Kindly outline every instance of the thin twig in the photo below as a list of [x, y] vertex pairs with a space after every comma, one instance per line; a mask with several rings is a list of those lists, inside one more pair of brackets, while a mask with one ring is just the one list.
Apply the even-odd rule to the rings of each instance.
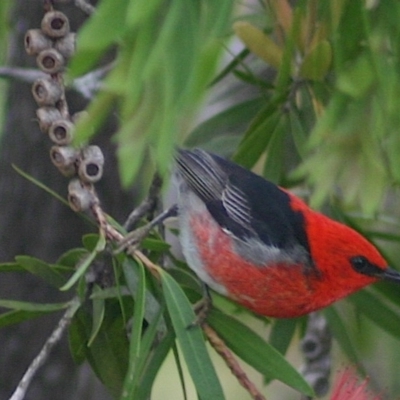
[[[112, 62], [108, 64], [89, 72], [82, 76], [75, 79], [67, 85], [67, 89], [69, 88], [77, 92], [86, 99], [91, 100], [102, 87], [104, 77], [110, 72], [116, 63]], [[33, 84], [37, 79], [49, 77], [48, 75], [38, 69], [11, 67], [5, 66], [0, 68], [0, 78], [9, 79], [13, 79], [17, 81]], [[64, 83], [62, 83], [63, 88]]]
[[159, 197], [162, 184], [162, 180], [160, 176], [156, 173], [153, 178], [152, 182], [150, 186], [148, 195], [147, 196], [140, 205], [133, 210], [128, 217], [124, 224], [124, 228], [129, 231], [143, 216], [155, 209]]
[[31, 363], [19, 383], [16, 389], [9, 400], [23, 400], [32, 380], [39, 369], [45, 362], [48, 358], [51, 351], [55, 344], [59, 342], [64, 332], [70, 323], [76, 311], [79, 307], [79, 299], [75, 299], [71, 301], [70, 305], [58, 323], [57, 326], [48, 338], [39, 353]]
[[79, 8], [88, 15], [90, 15], [95, 12], [95, 7], [90, 4], [85, 0], [75, 0], [75, 6]]
[[202, 326], [203, 330], [212, 346], [223, 359], [232, 372], [234, 376], [238, 379], [239, 383], [246, 389], [254, 400], [266, 400], [265, 396], [261, 394], [255, 385], [249, 379], [230, 350], [228, 348], [224, 342], [212, 328], [205, 322]]
[[18, 81], [29, 83], [33, 83], [38, 79], [47, 77], [48, 75], [41, 71], [37, 69], [12, 67], [5, 66], [0, 68], [0, 78], [9, 78], [14, 79]]

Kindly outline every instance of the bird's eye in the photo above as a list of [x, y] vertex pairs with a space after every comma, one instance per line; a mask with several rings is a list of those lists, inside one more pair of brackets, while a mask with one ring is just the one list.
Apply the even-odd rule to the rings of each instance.
[[369, 262], [367, 258], [363, 256], [355, 256], [350, 259], [353, 268], [358, 272], [365, 275], [372, 276], [376, 276], [380, 274], [382, 272], [380, 268]]

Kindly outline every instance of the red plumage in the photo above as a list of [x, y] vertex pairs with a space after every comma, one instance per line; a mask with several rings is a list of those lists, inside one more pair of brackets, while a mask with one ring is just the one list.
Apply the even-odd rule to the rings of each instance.
[[247, 170], [214, 155], [197, 150], [193, 152], [180, 151], [178, 159], [180, 225], [182, 247], [188, 263], [201, 279], [212, 288], [259, 314], [274, 317], [296, 317], [324, 307], [381, 278], [399, 281], [399, 274], [387, 268], [387, 264], [374, 246], [354, 230], [310, 209], [302, 200]]

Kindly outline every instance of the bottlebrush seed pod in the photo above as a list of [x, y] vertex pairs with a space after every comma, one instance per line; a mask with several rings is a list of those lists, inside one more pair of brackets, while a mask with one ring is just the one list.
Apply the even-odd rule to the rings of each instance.
[[74, 33], [68, 33], [67, 35], [63, 37], [56, 40], [54, 44], [54, 48], [64, 57], [67, 59], [71, 57], [75, 52], [76, 48], [76, 34]]
[[33, 83], [32, 89], [32, 93], [35, 100], [39, 106], [54, 106], [58, 102], [62, 95], [62, 90], [58, 82], [52, 79], [48, 78], [40, 78]]
[[90, 188], [78, 179], [74, 178], [76, 179], [71, 180], [68, 186], [68, 200], [71, 208], [76, 212], [85, 211], [89, 209], [91, 205], [95, 202], [95, 198]]
[[81, 161], [79, 165], [78, 173], [81, 179], [86, 182], [96, 182], [101, 179], [103, 173], [104, 157], [101, 149], [97, 146], [92, 145], [85, 148], [81, 151]]
[[66, 15], [59, 11], [48, 11], [44, 16], [41, 22], [41, 29], [48, 37], [53, 38], [58, 38], [66, 36], [70, 30], [69, 21]]
[[45, 107], [41, 107], [36, 110], [36, 115], [39, 121], [39, 126], [42, 132], [47, 133], [52, 123], [55, 121], [62, 119], [61, 113], [58, 109], [54, 107], [44, 106]]
[[35, 55], [39, 54], [42, 50], [48, 49], [52, 47], [52, 41], [46, 36], [43, 33], [40, 29], [31, 29], [26, 32], [24, 40], [25, 49], [28, 55]]
[[48, 74], [54, 74], [62, 70], [65, 64], [64, 57], [56, 49], [50, 48], [52, 49], [46, 49], [40, 52], [37, 57], [36, 61], [39, 68], [44, 72]]
[[70, 144], [72, 142], [74, 130], [74, 124], [70, 121], [63, 119], [57, 120], [52, 123], [49, 128], [48, 133], [49, 137], [55, 144], [63, 146]]
[[66, 146], [53, 146], [50, 150], [50, 157], [53, 163], [63, 175], [69, 177], [74, 176], [77, 172], [78, 153], [76, 149]]

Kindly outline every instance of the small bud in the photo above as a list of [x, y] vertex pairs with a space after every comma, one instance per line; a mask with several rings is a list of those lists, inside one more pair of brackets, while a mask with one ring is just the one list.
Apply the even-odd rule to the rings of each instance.
[[62, 119], [61, 113], [60, 112], [57, 108], [53, 107], [49, 107], [45, 106], [37, 109], [36, 112], [37, 117], [39, 121], [39, 126], [42, 132], [47, 133], [52, 123], [55, 121]]
[[78, 154], [77, 150], [71, 147], [65, 146], [53, 146], [50, 150], [50, 157], [53, 163], [64, 176], [70, 177], [75, 175], [77, 171], [77, 166]]
[[49, 128], [48, 133], [49, 137], [55, 144], [63, 146], [70, 144], [72, 142], [74, 130], [74, 124], [68, 120], [62, 119], [53, 122]]
[[32, 93], [35, 100], [39, 106], [54, 106], [61, 97], [62, 95], [62, 90], [59, 84], [55, 80], [47, 78], [42, 78], [35, 81], [32, 87]]
[[58, 38], [66, 36], [69, 32], [70, 29], [68, 17], [63, 13], [59, 11], [48, 11], [44, 16], [41, 22], [41, 28], [44, 33], [48, 36], [52, 38]]
[[67, 59], [71, 57], [75, 52], [76, 48], [76, 34], [74, 33], [69, 33], [64, 37], [56, 40], [54, 44], [54, 48], [65, 58]]
[[89, 209], [94, 203], [96, 199], [93, 193], [90, 188], [78, 179], [74, 179], [69, 182], [68, 188], [68, 200], [71, 208], [76, 212], [85, 211]]
[[31, 29], [26, 32], [24, 40], [25, 49], [28, 55], [35, 55], [39, 54], [42, 50], [48, 49], [52, 47], [52, 41], [47, 37], [43, 33], [40, 29]]
[[101, 149], [97, 146], [92, 145], [85, 148], [81, 151], [81, 161], [79, 165], [78, 173], [81, 179], [86, 182], [96, 182], [101, 179], [103, 173], [104, 157]]
[[36, 61], [39, 68], [44, 72], [48, 74], [54, 74], [62, 70], [64, 66], [65, 62], [64, 63], [64, 58], [56, 49], [50, 48], [52, 49], [47, 49], [40, 52], [37, 57]]

